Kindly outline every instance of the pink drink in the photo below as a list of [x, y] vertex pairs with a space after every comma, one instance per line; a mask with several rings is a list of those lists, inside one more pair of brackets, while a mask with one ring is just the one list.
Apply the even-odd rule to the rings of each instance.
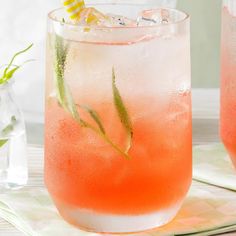
[[222, 44], [221, 77], [221, 134], [222, 140], [235, 166], [236, 166], [236, 0], [231, 0], [229, 1], [225, 1], [224, 4], [222, 16]]
[[[172, 23], [149, 27], [86, 29], [56, 22], [55, 18], [60, 11], [52, 12], [49, 26], [47, 60], [46, 124], [45, 163], [45, 179], [47, 187], [61, 215], [69, 222], [78, 227], [97, 232], [116, 232], [114, 233], [141, 231], [162, 225], [173, 219], [179, 209], [191, 183], [192, 128], [191, 123], [191, 103], [189, 19], [185, 14], [175, 10], [165, 10], [165, 14], [170, 13]], [[64, 82], [66, 82], [75, 102], [74, 108], [84, 120], [97, 128], [96, 122], [82, 105], [88, 105], [98, 113], [107, 135], [121, 150], [126, 150], [129, 138], [114, 104], [114, 85], [112, 81], [112, 67], [115, 72], [116, 84], [129, 115], [133, 133], [131, 146], [128, 148], [127, 157], [123, 155], [91, 129], [82, 127], [65, 108], [67, 104], [61, 103], [57, 96], [58, 88], [55, 84], [56, 77], [62, 77], [61, 68], [55, 60], [58, 56], [55, 52], [61, 45], [66, 47], [67, 58], [59, 56], [61, 62], [65, 61]], [[134, 11], [132, 6], [122, 6], [129, 12]], [[59, 34], [60, 38], [59, 46], [54, 46]], [[64, 53], [60, 49], [58, 53]], [[110, 5], [109, 11], [113, 9]]]

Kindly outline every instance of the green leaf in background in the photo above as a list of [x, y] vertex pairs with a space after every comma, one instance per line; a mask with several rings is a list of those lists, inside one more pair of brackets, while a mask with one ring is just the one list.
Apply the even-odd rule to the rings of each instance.
[[[17, 117], [13, 116], [11, 118], [11, 123], [6, 126], [2, 131], [3, 135], [7, 135], [12, 131], [14, 130], [14, 127], [17, 122], [16, 118]], [[0, 140], [0, 148], [5, 145], [8, 141], [8, 139], [2, 139], [4, 140]]]
[[[10, 62], [4, 70], [2, 77], [0, 77], [0, 84], [3, 84], [9, 81], [13, 76], [18, 69], [22, 67], [21, 66], [27, 62], [30, 62], [28, 61], [27, 61], [20, 66], [14, 65], [13, 64], [17, 56], [18, 56], [28, 51], [33, 45], [34, 44], [30, 44], [30, 46], [29, 46], [25, 49], [16, 53], [12, 58], [10, 61]], [[11, 67], [16, 67], [12, 69], [11, 68]]]
[[113, 67], [112, 72], [112, 81], [113, 97], [115, 106], [119, 116], [120, 120], [124, 127], [127, 132], [128, 138], [128, 144], [126, 149], [126, 153], [128, 152], [131, 146], [132, 142], [133, 131], [132, 126], [131, 120], [129, 116], [128, 112], [123, 101], [119, 91], [116, 85], [116, 80], [115, 71]]
[[5, 74], [5, 79], [6, 81], [10, 79], [11, 77], [12, 79], [12, 77], [16, 71], [21, 67], [19, 66], [18, 66], [14, 68], [9, 71]]
[[103, 134], [105, 134], [105, 130], [103, 125], [101, 121], [101, 119], [97, 112], [88, 106], [87, 105], [83, 105], [79, 107], [83, 108], [82, 109], [89, 113], [89, 114], [96, 123], [98, 126], [100, 130]]
[[[28, 51], [33, 45], [34, 44], [30, 44], [28, 47], [23, 50], [16, 53], [12, 58], [9, 63], [4, 70], [3, 74], [0, 78], [0, 85], [7, 83], [13, 76], [18, 69], [21, 68], [22, 65], [28, 62], [30, 61], [28, 61], [24, 62], [21, 66], [16, 65], [13, 64], [17, 56], [18, 56]], [[16, 120], [15, 116], [12, 116], [11, 119], [11, 123], [5, 127], [2, 131], [3, 134], [6, 135], [10, 133], [14, 128], [15, 122], [16, 124]], [[0, 147], [4, 146], [8, 141], [8, 139], [3, 139], [5, 140], [0, 140]]]
[[15, 125], [17, 121], [15, 116], [12, 116], [11, 119], [11, 123], [6, 126], [2, 131], [2, 132], [4, 135], [8, 135], [11, 131], [13, 131]]
[[8, 141], [7, 139], [3, 140], [0, 140], [0, 148], [5, 145]]

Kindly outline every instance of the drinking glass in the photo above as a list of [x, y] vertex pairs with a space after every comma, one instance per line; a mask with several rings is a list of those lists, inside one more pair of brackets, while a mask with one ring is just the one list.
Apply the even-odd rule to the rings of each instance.
[[236, 103], [236, 0], [227, 0], [223, 1], [222, 16], [222, 33], [221, 56], [221, 137], [224, 144], [235, 166], [236, 166]]
[[[161, 7], [176, 8], [177, 2], [177, 0], [140, 0], [135, 2], [136, 6], [138, 4], [146, 6], [148, 5], [152, 5], [156, 7]], [[133, 0], [110, 0], [105, 2], [109, 3], [120, 4], [120, 5], [125, 4], [132, 4], [133, 2]], [[96, 0], [96, 3], [104, 3], [104, 0]], [[85, 2], [89, 3], [93, 1], [88, 0]]]
[[5, 189], [18, 189], [23, 187], [27, 184], [28, 178], [27, 148], [26, 132], [25, 127], [25, 123], [23, 115], [17, 103], [17, 99], [15, 95], [14, 91], [12, 87], [13, 83], [9, 82], [4, 84], [0, 84], [0, 118], [1, 116], [0, 125], [0, 191], [3, 191]]
[[[45, 154], [45, 181], [49, 192], [60, 213], [65, 220], [78, 227], [90, 231], [106, 233], [124, 233], [141, 231], [157, 227], [167, 223], [176, 215], [191, 184], [192, 168], [191, 80], [190, 71], [190, 35], [188, 15], [177, 10], [163, 8], [145, 11], [143, 14], [147, 19], [140, 18], [139, 27], [130, 20], [124, 19], [131, 25], [126, 27], [120, 26], [105, 27], [101, 26], [78, 26], [67, 22], [67, 17], [62, 8], [49, 13], [48, 26], [47, 59]], [[134, 5], [118, 5], [101, 4], [94, 7], [104, 13], [118, 14], [121, 7], [124, 16], [135, 19], [140, 7]], [[159, 23], [152, 24], [154, 19]]]

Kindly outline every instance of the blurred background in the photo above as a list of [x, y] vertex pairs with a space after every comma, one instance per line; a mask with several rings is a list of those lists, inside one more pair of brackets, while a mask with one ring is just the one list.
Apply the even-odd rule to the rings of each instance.
[[[43, 143], [43, 129], [44, 91], [45, 69], [45, 48], [46, 26], [47, 13], [51, 10], [61, 6], [61, 0], [55, 0], [46, 1], [38, 0], [9, 0], [5, 1], [1, 0], [0, 29], [0, 64], [5, 64], [15, 52], [27, 46], [31, 43], [35, 43], [33, 49], [28, 53], [21, 56], [20, 62], [31, 58], [36, 59], [36, 61], [26, 65], [23, 69], [18, 72], [16, 77], [14, 86], [20, 105], [23, 110], [27, 122], [28, 138], [30, 143]], [[194, 90], [193, 94], [194, 102], [194, 116], [199, 116], [201, 109], [201, 115], [208, 112], [213, 106], [218, 107], [219, 95], [218, 91], [220, 67], [219, 68], [220, 42], [221, 0], [177, 0], [177, 8], [185, 11], [191, 15], [192, 53], [192, 82]], [[137, 3], [151, 3], [157, 5], [163, 4], [172, 7], [176, 5], [176, 0], [136, 0]], [[129, 2], [129, 0], [109, 0], [112, 2]], [[212, 101], [209, 106], [205, 103], [205, 97]], [[213, 118], [218, 117], [218, 109], [214, 109], [215, 111]], [[103, 0], [94, 0], [86, 2], [103, 2]]]

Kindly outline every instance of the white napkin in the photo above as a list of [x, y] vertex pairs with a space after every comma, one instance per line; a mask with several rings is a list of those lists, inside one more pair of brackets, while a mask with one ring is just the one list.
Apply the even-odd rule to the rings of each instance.
[[194, 148], [193, 159], [193, 178], [199, 181], [214, 185], [228, 189], [236, 191], [236, 170], [233, 165], [223, 145], [221, 144], [213, 144], [211, 145], [202, 145]]
[[[236, 193], [220, 188], [197, 182], [194, 182], [190, 192], [181, 210], [176, 218], [170, 224], [150, 232], [139, 234], [142, 236], [150, 235], [155, 236], [192, 235], [212, 235], [217, 233], [228, 232], [236, 229]], [[59, 215], [46, 190], [42, 189], [33, 189], [29, 190], [23, 190], [0, 195], [0, 216], [2, 217], [12, 224], [26, 235], [31, 236], [63, 236], [67, 235], [72, 236], [95, 236], [96, 234], [92, 233], [88, 233], [77, 229], [65, 222]]]

